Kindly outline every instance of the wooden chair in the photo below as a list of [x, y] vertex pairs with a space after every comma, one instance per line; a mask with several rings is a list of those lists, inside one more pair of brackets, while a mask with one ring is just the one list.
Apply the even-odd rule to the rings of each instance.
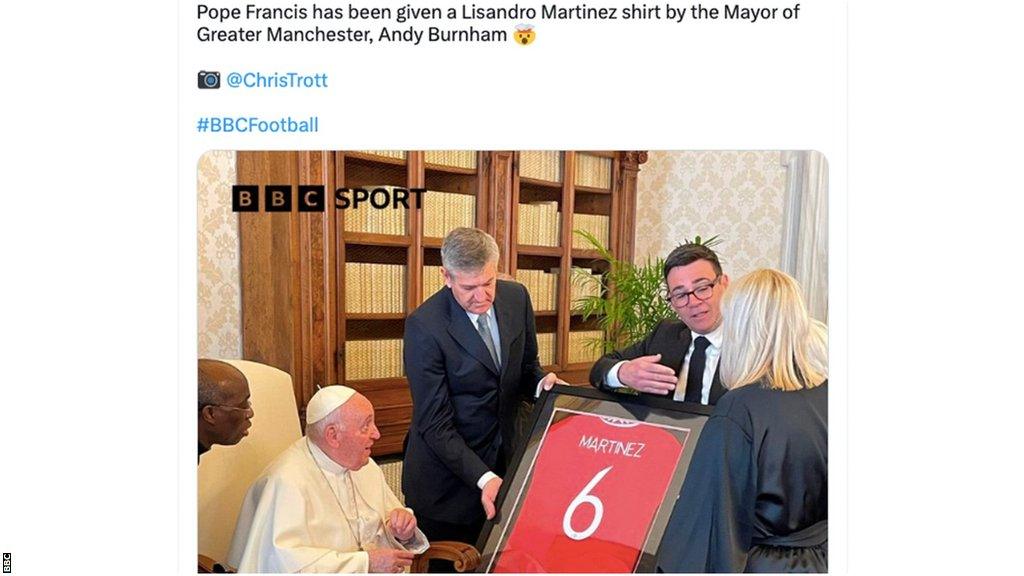
[[[480, 561], [480, 556], [477, 550], [471, 545], [456, 542], [440, 541], [435, 543], [424, 553], [416, 556], [410, 571], [414, 573], [427, 573], [429, 568], [429, 562], [433, 559], [447, 560], [453, 563], [456, 572], [470, 572], [475, 570]], [[198, 573], [204, 574], [217, 573], [235, 573], [231, 569], [220, 564], [208, 557], [200, 554], [198, 558]]]
[[481, 561], [479, 552], [471, 545], [459, 542], [449, 541], [432, 542], [429, 549], [415, 558], [411, 570], [415, 573], [427, 573], [430, 560], [435, 559], [453, 561], [455, 572], [474, 572]]
[[[233, 569], [215, 559], [226, 559], [241, 503], [249, 487], [267, 465], [302, 435], [295, 398], [290, 375], [276, 368], [255, 362], [240, 360], [224, 360], [244, 372], [249, 384], [254, 415], [248, 436], [235, 446], [215, 446], [202, 457], [198, 472], [198, 573], [232, 573]], [[414, 572], [425, 572], [430, 559], [450, 560], [459, 572], [474, 571], [480, 562], [480, 555], [471, 545], [455, 542], [431, 542], [431, 547], [416, 558], [412, 568]]]
[[204, 555], [200, 554], [198, 556], [198, 565], [197, 572], [201, 574], [220, 573], [234, 573], [234, 571]]

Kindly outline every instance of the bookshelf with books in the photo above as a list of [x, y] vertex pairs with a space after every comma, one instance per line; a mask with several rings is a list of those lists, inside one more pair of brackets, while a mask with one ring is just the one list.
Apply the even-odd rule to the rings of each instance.
[[423, 302], [445, 286], [441, 269], [441, 259], [440, 250], [443, 239], [450, 230], [459, 227], [477, 227], [483, 220], [487, 205], [485, 168], [488, 164], [488, 154], [474, 151], [449, 151], [424, 151], [423, 187], [427, 190], [423, 195], [423, 205], [419, 212], [421, 224], [421, 259], [423, 266], [418, 286], [417, 303]]
[[[416, 168], [408, 162], [406, 157], [378, 156], [370, 152], [337, 153], [336, 159], [338, 186], [351, 189], [362, 188], [370, 192], [379, 190], [391, 192], [397, 187], [409, 189], [414, 174], [409, 173]], [[411, 220], [409, 212], [400, 208], [376, 209], [368, 202], [362, 202], [356, 207], [339, 211], [345, 243], [383, 244], [405, 246], [411, 245]]]
[[[378, 219], [378, 228], [367, 234], [342, 232], [343, 248], [341, 255], [347, 267], [367, 263], [355, 276], [363, 291], [375, 294], [377, 301], [371, 305], [345, 310], [341, 318], [348, 327], [345, 334], [345, 361], [358, 369], [350, 375], [347, 364], [342, 374], [345, 382], [365, 394], [378, 409], [377, 421], [382, 437], [374, 449], [379, 454], [399, 452], [412, 415], [412, 404], [402, 362], [402, 340], [405, 319], [421, 302], [444, 286], [440, 269], [440, 244], [447, 231], [459, 226], [476, 226], [485, 184], [481, 171], [480, 153], [473, 151], [407, 152], [405, 179], [401, 182], [389, 159], [371, 158], [362, 153], [341, 153], [346, 171], [353, 165], [358, 170], [345, 185], [368, 184], [372, 180], [405, 187], [423, 189], [418, 207], [410, 198], [410, 210], [395, 211], [406, 216], [405, 228], [393, 234], [394, 226]], [[396, 277], [402, 293], [387, 287]], [[401, 237], [401, 244], [383, 247], [379, 244], [396, 243]], [[397, 302], [405, 305], [395, 310]], [[381, 233], [394, 238], [381, 238]], [[357, 343], [354, 349], [348, 342]]]
[[564, 153], [555, 151], [525, 151], [519, 153], [519, 166], [516, 195], [514, 207], [514, 217], [517, 223], [516, 232], [516, 246], [518, 251], [529, 254], [561, 255], [562, 208], [566, 187], [563, 177], [564, 167]]
[[550, 256], [539, 256], [524, 254], [520, 254], [518, 258], [518, 265], [515, 274], [515, 280], [526, 287], [530, 295], [533, 307], [536, 315], [556, 315], [558, 310], [558, 298], [559, 278], [561, 266], [559, 258]]
[[483, 208], [485, 202], [478, 202], [479, 193], [482, 186], [482, 179], [478, 168], [480, 164], [477, 152], [449, 151], [432, 151], [425, 153], [424, 186], [427, 190], [423, 195], [422, 219], [423, 223], [423, 236], [433, 247], [440, 247], [440, 242], [450, 229], [462, 226], [473, 227], [478, 219], [478, 211]]
[[582, 300], [589, 298], [603, 296], [602, 288], [603, 276], [609, 267], [604, 260], [593, 260], [573, 257], [572, 262], [570, 285], [570, 312], [575, 315], [582, 315]]
[[[423, 296], [423, 300], [425, 300], [445, 287], [445, 282], [440, 262], [439, 251], [431, 251], [425, 258], [422, 276]], [[437, 256], [428, 261], [427, 256]]]
[[[336, 316], [340, 346], [336, 361], [339, 381], [363, 393], [378, 410], [377, 423], [382, 437], [374, 454], [383, 454], [400, 451], [400, 444], [411, 417], [411, 401], [402, 363], [402, 341], [405, 317], [415, 306], [412, 278], [418, 261], [416, 244], [417, 222], [415, 211], [394, 207], [394, 203], [382, 210], [365, 203], [358, 209], [341, 210], [336, 232], [339, 273], [344, 287]], [[420, 154], [401, 151], [353, 151], [334, 153], [338, 185], [349, 188], [364, 188], [370, 191], [418, 187], [422, 158]]]
[[[584, 154], [572, 152], [534, 154], [511, 151], [311, 151], [303, 152], [237, 152], [238, 184], [321, 184], [328, 192], [325, 212], [239, 213], [241, 264], [243, 358], [276, 366], [291, 375], [303, 423], [306, 405], [319, 386], [345, 382], [366, 395], [375, 406], [382, 437], [373, 450], [376, 455], [399, 453], [411, 419], [411, 400], [402, 362], [402, 340], [406, 318], [419, 304], [444, 287], [439, 250], [443, 236], [455, 226], [478, 226], [495, 236], [500, 248], [499, 274], [527, 284], [535, 306], [539, 354], [543, 366], [573, 383], [586, 383], [590, 364], [575, 348], [582, 332], [595, 329], [571, 314], [573, 266], [602, 271], [589, 251], [573, 247], [572, 228], [590, 216], [608, 218], [608, 222], [585, 224], [594, 229], [605, 228], [610, 249], [619, 257], [631, 258], [633, 209], [637, 171], [645, 158], [638, 152], [591, 152], [601, 166], [577, 175], [577, 160]], [[420, 207], [410, 198], [411, 209], [366, 210], [335, 209], [331, 192], [340, 188], [363, 188], [388, 193], [396, 187], [425, 189]], [[532, 164], [525, 174], [519, 173], [522, 157]]]
[[574, 329], [569, 331], [568, 344], [568, 356], [567, 363], [570, 368], [580, 365], [585, 365], [589, 366], [603, 355], [600, 343], [603, 336], [603, 331], [599, 329]]
[[606, 265], [592, 246], [572, 231], [578, 229], [586, 230], [619, 258], [631, 259], [637, 171], [646, 158], [646, 153], [628, 152], [519, 151], [515, 156], [512, 194], [513, 222], [510, 235], [511, 270], [518, 276], [523, 269], [529, 275], [538, 269], [554, 271], [557, 261], [556, 307], [553, 312], [542, 311], [535, 304], [539, 323], [542, 319], [554, 340], [548, 368], [557, 372], [564, 379], [575, 384], [587, 384], [592, 361], [601, 355], [599, 344], [600, 330], [596, 317], [583, 320], [579, 312], [574, 310], [574, 301], [593, 292], [595, 284], [574, 282], [574, 268], [590, 269], [589, 275], [599, 275], [606, 271]]
[[[611, 223], [615, 218], [612, 188], [613, 176], [615, 171], [613, 158], [592, 153], [577, 153], [575, 170], [572, 227], [589, 233], [603, 246], [608, 247], [613, 245]], [[573, 255], [597, 255], [592, 246], [586, 239], [576, 234], [572, 236]]]

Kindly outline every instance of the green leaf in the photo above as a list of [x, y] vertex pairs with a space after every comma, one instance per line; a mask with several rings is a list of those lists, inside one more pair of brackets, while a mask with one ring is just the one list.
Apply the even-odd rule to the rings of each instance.
[[[584, 321], [594, 318], [598, 326], [605, 334], [603, 342], [596, 341], [592, 344], [607, 353], [646, 337], [661, 320], [675, 316], [674, 312], [661, 295], [664, 258], [652, 259], [648, 257], [640, 264], [619, 260], [591, 234], [583, 230], [574, 230], [573, 233], [585, 240], [607, 265], [607, 271], [598, 279], [579, 269], [575, 270], [571, 281], [574, 286], [587, 286], [597, 282], [601, 296], [588, 296], [573, 301], [573, 309], [580, 313]], [[696, 235], [694, 242], [710, 247], [720, 242], [720, 238], [716, 235], [706, 239]]]

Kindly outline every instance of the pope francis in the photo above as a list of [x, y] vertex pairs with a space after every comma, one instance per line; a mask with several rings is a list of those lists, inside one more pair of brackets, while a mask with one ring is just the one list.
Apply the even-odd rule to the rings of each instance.
[[411, 565], [414, 555], [428, 549], [426, 537], [417, 527], [413, 512], [403, 506], [387, 485], [381, 470], [370, 457], [370, 448], [380, 436], [374, 421], [374, 410], [369, 400], [351, 388], [335, 385], [320, 389], [308, 403], [306, 434], [273, 461], [250, 488], [242, 504], [227, 562], [239, 572], [274, 573], [319, 572], [401, 572]]

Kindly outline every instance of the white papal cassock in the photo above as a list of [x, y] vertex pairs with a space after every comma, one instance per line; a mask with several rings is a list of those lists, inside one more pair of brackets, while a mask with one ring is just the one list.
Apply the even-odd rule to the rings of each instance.
[[387, 485], [381, 470], [372, 459], [358, 471], [351, 471], [335, 463], [304, 436], [286, 449], [261, 475], [250, 488], [242, 504], [227, 562], [239, 572], [265, 572], [284, 573], [307, 572], [367, 572], [369, 568], [368, 550], [389, 547], [420, 553], [429, 547], [425, 535], [419, 529], [412, 543], [401, 545], [385, 526], [389, 511], [403, 506]]

